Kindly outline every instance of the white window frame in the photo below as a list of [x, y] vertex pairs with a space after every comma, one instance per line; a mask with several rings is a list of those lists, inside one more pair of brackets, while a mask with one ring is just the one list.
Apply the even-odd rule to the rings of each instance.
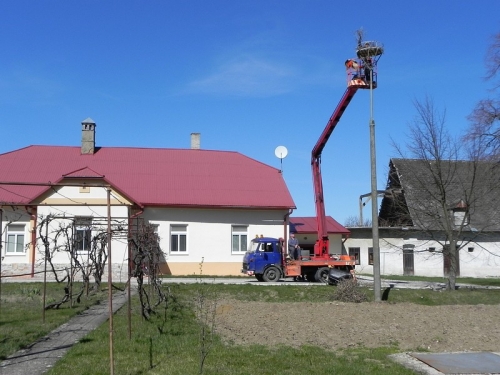
[[[92, 217], [83, 216], [81, 217], [75, 217], [75, 245], [77, 254], [87, 254], [91, 251], [92, 243]], [[86, 232], [89, 232], [88, 236], [90, 237], [86, 242], [84, 234], [82, 241], [83, 242], [82, 249], [78, 248], [80, 241], [78, 241], [78, 232]]]
[[[172, 255], [183, 255], [188, 254], [188, 224], [170, 224], [170, 236], [169, 253]], [[174, 249], [174, 237], [176, 241], [177, 248]], [[183, 236], [184, 238], [184, 249], [182, 249]]]
[[[26, 253], [25, 232], [25, 224], [9, 224], [7, 227], [7, 231], [5, 241], [5, 255], [23, 255]], [[14, 250], [9, 252], [9, 249], [13, 248], [9, 245], [11, 244], [10, 240], [12, 236], [15, 240], [12, 242]], [[18, 241], [22, 235], [22, 242], [19, 248], [20, 243]], [[22, 251], [16, 251], [20, 248]]]
[[[231, 254], [244, 254], [248, 249], [248, 226], [244, 225], [232, 225], [231, 230]], [[235, 244], [235, 240], [238, 242]]]

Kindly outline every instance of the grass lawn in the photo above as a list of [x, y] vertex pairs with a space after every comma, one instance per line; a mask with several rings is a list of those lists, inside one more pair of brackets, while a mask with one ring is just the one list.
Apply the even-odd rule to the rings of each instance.
[[[328, 301], [333, 287], [325, 286], [270, 286], [210, 284], [208, 280], [206, 284], [174, 284], [169, 287], [177, 299], [171, 301], [168, 309], [157, 316], [154, 321], [148, 322], [141, 318], [135, 299], [132, 317], [132, 339], [128, 339], [128, 329], [126, 309], [121, 309], [114, 318], [114, 373], [119, 374], [229, 374], [304, 374], [315, 373], [344, 374], [412, 374], [414, 373], [387, 359], [387, 355], [398, 352], [397, 346], [385, 347], [375, 349], [355, 348], [332, 352], [319, 347], [303, 346], [297, 349], [285, 346], [268, 347], [263, 345], [239, 346], [222, 343], [218, 336], [200, 335], [203, 327], [195, 317], [193, 301], [199, 296], [222, 298], [229, 297], [247, 301], [289, 302], [294, 301]], [[68, 354], [49, 371], [48, 375], [65, 374], [108, 374], [110, 369], [109, 358], [109, 326], [105, 324], [71, 349]], [[448, 304], [500, 304], [500, 290], [460, 290], [452, 292], [436, 292], [428, 290], [398, 290], [390, 293], [389, 303], [408, 302], [431, 305]], [[200, 348], [209, 350], [201, 372]], [[374, 293], [366, 290], [370, 297]]]
[[[169, 305], [166, 315], [158, 316], [154, 322], [146, 322], [140, 317], [136, 300], [134, 304], [132, 340], [128, 339], [126, 309], [121, 309], [114, 318], [115, 374], [200, 374], [201, 327], [195, 316], [192, 301], [202, 293], [208, 296], [213, 293], [220, 299], [227, 297], [247, 301], [289, 302], [294, 301], [329, 301], [333, 287], [325, 286], [268, 286], [211, 284], [208, 278], [205, 283], [171, 285], [172, 292], [178, 298]], [[222, 344], [217, 336], [211, 341], [204, 340], [211, 345], [203, 370], [203, 374], [251, 374], [257, 372], [264, 374], [298, 374], [322, 371], [329, 373], [356, 374], [362, 373], [379, 374], [406, 374], [411, 372], [387, 360], [386, 355], [398, 352], [397, 346], [373, 349], [357, 348], [332, 352], [316, 347], [304, 346], [299, 349], [283, 346], [269, 348], [263, 345], [245, 347]], [[99, 300], [107, 298], [107, 291], [86, 299], [70, 308], [67, 303], [57, 310], [45, 311], [45, 323], [42, 322], [42, 303], [43, 283], [2, 283], [0, 313], [0, 359], [30, 344]], [[104, 324], [101, 328], [90, 334], [51, 370], [48, 374], [105, 374], [109, 373], [109, 338], [108, 325]], [[407, 302], [430, 305], [485, 304], [500, 304], [500, 290], [463, 289], [452, 292], [436, 292], [428, 290], [393, 289], [389, 296], [389, 303]], [[51, 303], [63, 297], [63, 285], [48, 282], [46, 302]], [[480, 285], [498, 285], [498, 279], [460, 279], [458, 283], [474, 283]], [[367, 296], [373, 300], [373, 291], [366, 290]]]
[[[84, 297], [79, 304], [75, 302], [71, 309], [69, 303], [63, 304], [59, 309], [45, 310], [45, 322], [43, 322], [43, 283], [9, 283], [1, 284], [0, 327], [0, 360], [4, 359], [9, 355], [25, 347], [67, 321], [73, 316], [86, 309], [97, 301], [106, 298], [107, 292], [101, 292], [89, 298]], [[64, 285], [55, 283], [47, 283], [46, 294], [46, 305], [61, 300], [64, 295]], [[74, 290], [79, 290], [82, 284], [74, 283]]]

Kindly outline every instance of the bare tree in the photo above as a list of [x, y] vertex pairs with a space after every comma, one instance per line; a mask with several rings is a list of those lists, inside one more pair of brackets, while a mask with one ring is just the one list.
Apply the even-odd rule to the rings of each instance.
[[[101, 283], [108, 259], [107, 250], [108, 237], [106, 223], [102, 222], [89, 220], [83, 230], [78, 230], [75, 225], [76, 218], [53, 215], [39, 216], [37, 227], [37, 237], [42, 245], [39, 249], [42, 255], [41, 260], [46, 263], [58, 283], [66, 282], [64, 297], [59, 301], [48, 306], [45, 308], [57, 308], [67, 301], [74, 300], [79, 301], [84, 292], [100, 290]], [[112, 226], [111, 237], [122, 237], [126, 236], [126, 230], [122, 222], [114, 220]], [[62, 269], [60, 264], [56, 264], [55, 261], [61, 253], [66, 255], [67, 262]], [[81, 240], [81, 231], [87, 234], [85, 250], [80, 249], [78, 245]], [[78, 292], [73, 291], [73, 282], [77, 278], [82, 280], [82, 288]]]
[[[159, 245], [160, 239], [156, 231], [155, 226], [141, 223], [138, 227], [134, 236], [129, 239], [129, 245], [132, 249], [132, 275], [137, 278], [139, 299], [141, 304], [141, 309], [142, 315], [146, 320], [150, 320], [152, 316], [157, 314], [157, 307], [163, 307], [163, 312], [166, 313], [169, 296], [167, 292], [162, 289], [160, 275], [160, 265], [164, 259], [164, 254]], [[148, 284], [145, 284], [145, 278], [148, 278]], [[161, 334], [161, 328], [159, 327], [160, 332]]]
[[[48, 215], [39, 217], [37, 228], [37, 237], [41, 245], [39, 249], [42, 255], [41, 260], [47, 263], [57, 282], [62, 283], [66, 282], [65, 294], [61, 300], [46, 308], [57, 308], [66, 302], [74, 300], [79, 301], [84, 292], [100, 290], [103, 274], [107, 268], [108, 254], [108, 244], [107, 221], [101, 218], [75, 217]], [[160, 264], [164, 262], [164, 255], [159, 245], [159, 237], [154, 226], [142, 223], [138, 225], [132, 237], [128, 237], [128, 227], [123, 220], [113, 219], [111, 225], [111, 235], [113, 239], [128, 238], [131, 251], [132, 257], [130, 263], [133, 276], [137, 278], [139, 295], [143, 317], [149, 321], [153, 315], [159, 316], [158, 306], [163, 307], [162, 313], [166, 314], [169, 295], [168, 287], [166, 292], [161, 288], [160, 271]], [[76, 278], [82, 281], [82, 287], [76, 294], [72, 289], [72, 282]], [[68, 259], [63, 263], [56, 264], [56, 259]], [[157, 327], [161, 332], [162, 326]], [[67, 255], [61, 258], [61, 254]]]
[[[465, 137], [466, 141], [473, 144], [480, 144], [483, 149], [483, 158], [490, 158], [498, 161], [500, 154], [500, 102], [498, 94], [495, 99], [495, 94], [500, 87], [500, 80], [493, 83], [492, 93], [494, 97], [481, 100], [477, 103], [473, 111], [469, 116], [470, 126]], [[493, 81], [497, 78], [500, 71], [500, 33], [494, 35], [486, 56], [486, 74], [485, 79], [489, 81]]]
[[364, 219], [362, 224], [361, 222], [360, 224], [360, 218], [357, 216], [350, 216], [345, 220], [344, 225], [344, 226], [349, 227], [371, 227], [371, 225], [372, 223], [370, 219]]
[[[408, 141], [404, 148], [394, 144], [395, 149], [402, 159], [393, 159], [391, 169], [394, 175], [389, 177], [388, 190], [394, 190], [392, 215], [385, 213], [381, 219], [387, 222], [408, 225], [426, 234], [441, 245], [444, 262], [448, 262], [447, 289], [454, 290], [459, 269], [459, 251], [476, 235], [493, 222], [486, 217], [494, 211], [484, 205], [487, 200], [489, 205], [494, 205], [493, 199], [498, 199], [497, 183], [491, 171], [492, 163], [482, 161], [477, 158], [480, 153], [478, 148], [467, 149], [447, 131], [445, 111], [440, 112], [434, 105], [433, 101], [428, 97], [421, 101], [414, 101], [417, 114], [414, 120], [409, 126]], [[474, 221], [474, 227], [471, 226], [471, 217]]]

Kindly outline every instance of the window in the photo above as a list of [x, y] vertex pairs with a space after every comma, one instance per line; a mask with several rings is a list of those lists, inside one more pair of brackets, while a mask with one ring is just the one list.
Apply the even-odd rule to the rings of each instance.
[[369, 265], [373, 265], [373, 247], [369, 247], [368, 250], [368, 263]]
[[248, 242], [247, 240], [248, 236], [247, 231], [247, 226], [232, 226], [232, 253], [239, 253], [246, 252], [247, 250], [247, 246]]
[[360, 248], [358, 247], [351, 247], [347, 250], [349, 250], [349, 256], [354, 257], [355, 257], [355, 263], [356, 265], [360, 265]]
[[25, 226], [17, 224], [8, 225], [7, 232], [7, 241], [6, 254], [22, 254], [25, 252], [24, 235]]
[[474, 251], [474, 247], [468, 247], [468, 252], [473, 252]]
[[92, 230], [92, 217], [75, 217], [75, 228], [76, 240], [75, 242], [76, 250], [80, 252], [87, 252], [91, 250]]
[[171, 237], [170, 246], [170, 253], [187, 253], [187, 225], [171, 225], [170, 228]]

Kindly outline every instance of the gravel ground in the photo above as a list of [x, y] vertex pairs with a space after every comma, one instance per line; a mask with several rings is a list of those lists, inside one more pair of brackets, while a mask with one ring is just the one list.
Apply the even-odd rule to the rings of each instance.
[[218, 302], [216, 327], [219, 334], [228, 342], [240, 345], [257, 344], [265, 344], [272, 346], [281, 344], [297, 347], [303, 345], [313, 345], [332, 350], [357, 346], [374, 347], [397, 345], [400, 350], [413, 350], [424, 348], [432, 352], [477, 351], [500, 351], [500, 305], [448, 306], [427, 306], [405, 303], [392, 304], [387, 302], [375, 303], [344, 303], [340, 302], [296, 303], [245, 302], [233, 300], [226, 300]]

